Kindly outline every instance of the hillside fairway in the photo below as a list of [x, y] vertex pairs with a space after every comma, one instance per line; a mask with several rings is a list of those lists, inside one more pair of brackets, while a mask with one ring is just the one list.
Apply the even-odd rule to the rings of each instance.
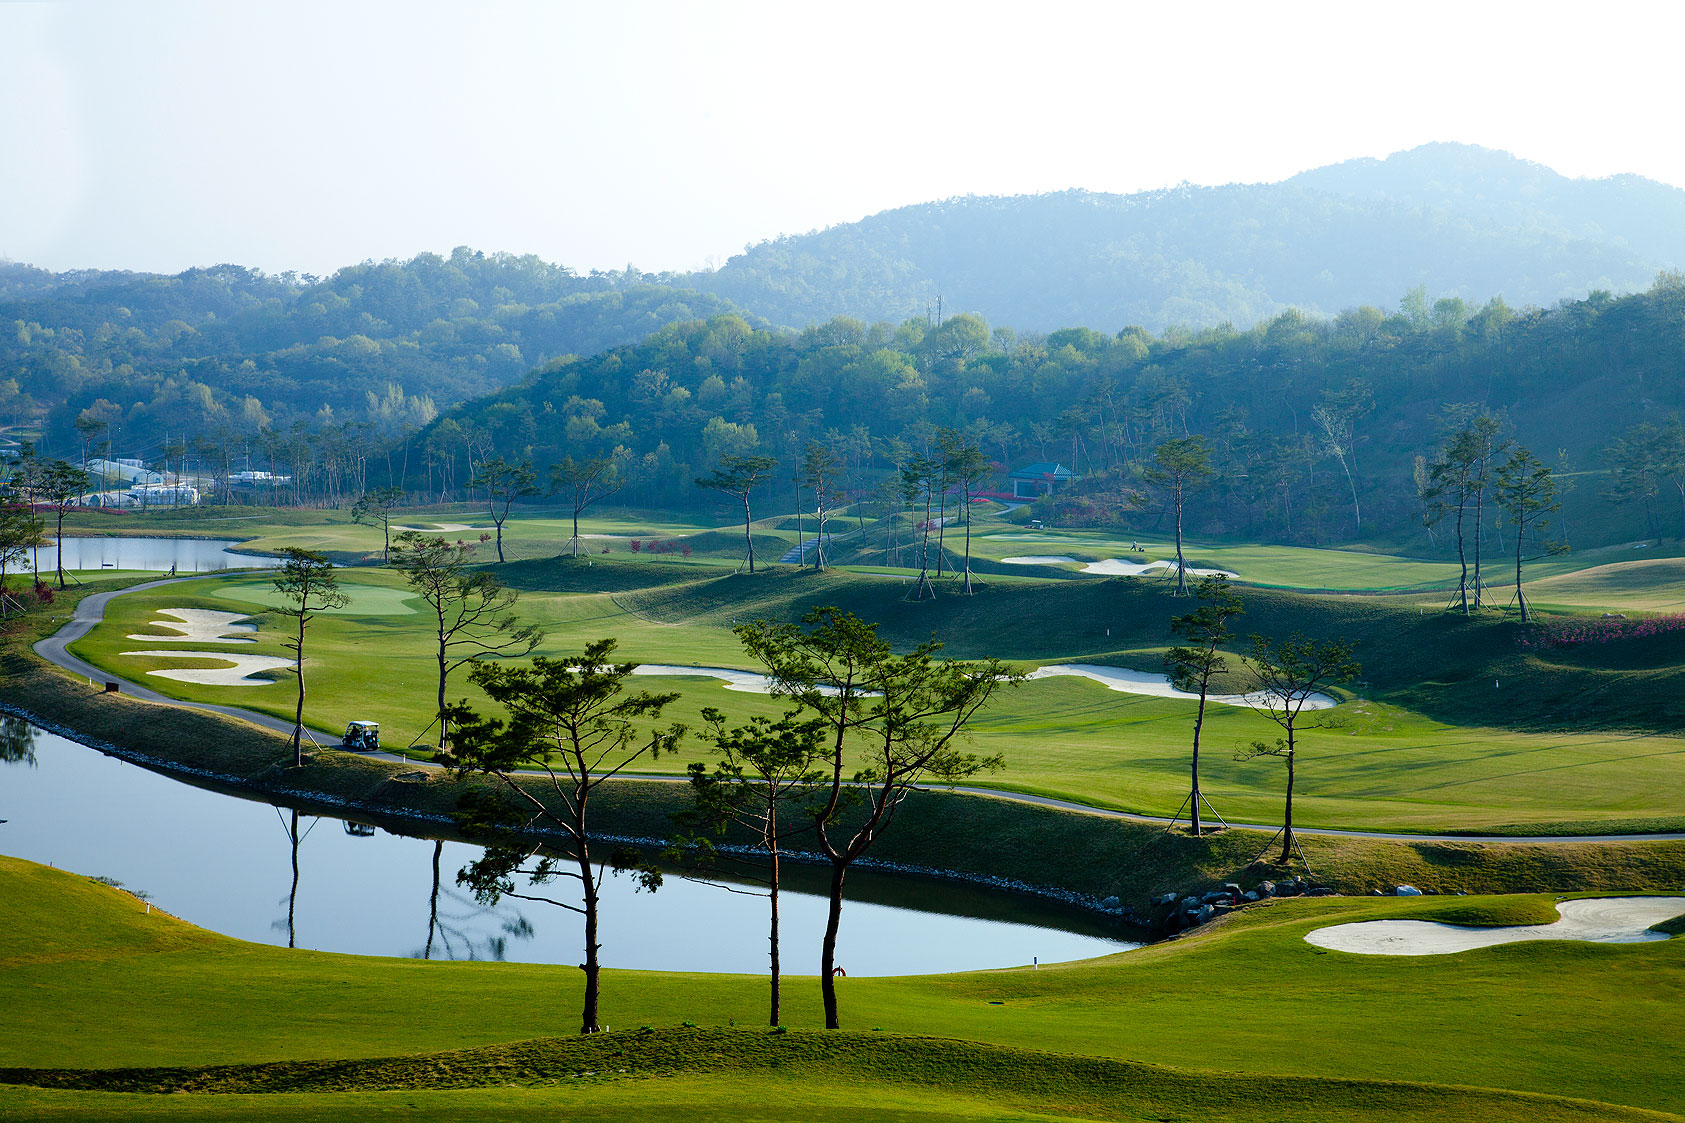
[[592, 1040], [555, 1036], [574, 1011], [578, 972], [543, 966], [363, 958], [245, 944], [196, 929], [103, 884], [15, 859], [0, 859], [0, 1113], [9, 1118], [177, 1118], [192, 1119], [541, 1117], [630, 1120], [657, 1111], [708, 1119], [1125, 1119], [1344, 1120], [1655, 1119], [1685, 1107], [1685, 1076], [1674, 1063], [1682, 1042], [1672, 1011], [1685, 993], [1685, 944], [1674, 940], [1634, 946], [1540, 943], [1416, 961], [1326, 953], [1303, 941], [1309, 929], [1349, 920], [1404, 916], [1472, 923], [1529, 921], [1550, 912], [1550, 897], [1439, 900], [1293, 900], [1247, 910], [1193, 936], [1127, 954], [1073, 964], [948, 976], [849, 980], [843, 994], [846, 1033], [822, 1034], [812, 979], [790, 979], [787, 1035], [759, 1028], [765, 981], [754, 977], [608, 972], [604, 1012], [614, 1032]]
[[[1429, 832], [1568, 833], [1675, 830], [1685, 825], [1673, 796], [1685, 773], [1685, 632], [1571, 649], [1524, 647], [1517, 626], [1497, 614], [1468, 619], [1372, 597], [1316, 597], [1279, 590], [1246, 589], [1242, 631], [1348, 637], [1357, 640], [1366, 678], [1305, 735], [1296, 809], [1302, 826]], [[542, 653], [562, 654], [607, 635], [619, 639], [619, 656], [630, 661], [753, 670], [731, 628], [752, 619], [795, 620], [813, 604], [833, 604], [880, 623], [881, 633], [903, 649], [938, 634], [952, 656], [999, 655], [1030, 667], [1057, 662], [1094, 662], [1158, 673], [1172, 615], [1188, 607], [1158, 583], [1128, 578], [994, 582], [975, 597], [909, 603], [899, 579], [855, 573], [777, 570], [752, 576], [667, 559], [600, 558], [517, 561], [497, 571], [521, 591], [520, 616], [546, 631]], [[1066, 678], [1033, 681], [1003, 695], [975, 724], [977, 748], [1005, 756], [1006, 769], [979, 778], [985, 784], [1136, 813], [1169, 816], [1185, 797], [1192, 702], [1119, 693], [1092, 682]], [[353, 720], [378, 720], [388, 748], [427, 751], [434, 679], [428, 615], [394, 572], [369, 566], [341, 573], [351, 604], [313, 623], [308, 643], [311, 723], [331, 738]], [[74, 646], [74, 653], [107, 671], [190, 701], [233, 703], [290, 720], [293, 690], [286, 671], [265, 672], [274, 685], [229, 687], [175, 682], [146, 673], [194, 664], [134, 653], [187, 648], [153, 625], [159, 608], [192, 608], [253, 613], [259, 629], [242, 653], [283, 657], [282, 626], [268, 578], [232, 574], [115, 598], [104, 624]], [[1272, 822], [1281, 813], [1281, 768], [1271, 762], [1237, 763], [1236, 749], [1278, 735], [1265, 717], [1244, 707], [1214, 706], [1208, 716], [1202, 772], [1207, 795], [1231, 822]], [[782, 712], [776, 699], [689, 675], [640, 678], [637, 686], [679, 694], [669, 716], [697, 728], [704, 707], [721, 707], [735, 722]], [[674, 774], [709, 755], [695, 739], [654, 766]], [[448, 694], [486, 704], [458, 671]], [[1223, 691], [1247, 689], [1239, 660]]]

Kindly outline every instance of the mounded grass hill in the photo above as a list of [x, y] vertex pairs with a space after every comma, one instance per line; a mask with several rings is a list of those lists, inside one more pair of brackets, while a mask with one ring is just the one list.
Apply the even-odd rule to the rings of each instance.
[[1616, 1120], [1669, 1119], [1685, 1102], [1672, 1009], [1685, 985], [1685, 947], [1675, 940], [1641, 945], [1522, 944], [1424, 961], [1323, 952], [1302, 940], [1308, 930], [1349, 919], [1398, 916], [1509, 923], [1549, 913], [1549, 900], [1294, 900], [1246, 910], [1194, 935], [1135, 952], [1072, 964], [961, 975], [849, 980], [842, 994], [846, 1033], [814, 1031], [818, 996], [810, 978], [788, 981], [788, 1033], [759, 1028], [765, 981], [754, 977], [607, 972], [604, 1012], [614, 1031], [591, 1039], [555, 1037], [577, 1001], [578, 972], [547, 966], [363, 958], [245, 944], [196, 929], [105, 885], [14, 859], [0, 859], [0, 989], [9, 1013], [0, 1026], [0, 1113], [15, 1119], [322, 1119], [347, 1117], [635, 1119], [677, 1113], [700, 1119], [995, 1119]]

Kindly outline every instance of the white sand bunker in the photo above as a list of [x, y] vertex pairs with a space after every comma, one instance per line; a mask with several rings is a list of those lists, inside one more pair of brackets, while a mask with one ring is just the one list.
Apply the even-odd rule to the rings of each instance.
[[183, 669], [164, 669], [148, 671], [147, 675], [197, 684], [242, 687], [271, 685], [273, 680], [247, 677], [260, 672], [292, 667], [292, 659], [271, 656], [239, 655], [220, 651], [155, 650], [124, 652], [124, 656], [213, 660], [230, 664], [226, 667]]
[[[1149, 696], [1196, 701], [1199, 695], [1175, 689], [1165, 675], [1094, 664], [1059, 664], [1041, 667], [1027, 674], [1029, 679], [1069, 676], [1083, 677], [1116, 691]], [[1271, 698], [1263, 691], [1241, 695], [1208, 695], [1206, 700], [1226, 705], [1262, 708]], [[1339, 703], [1332, 696], [1318, 693], [1311, 696], [1302, 708], [1306, 710], [1330, 709]]]
[[1001, 558], [1003, 564], [1022, 565], [1053, 565], [1074, 563], [1077, 559], [1062, 555], [1029, 555]]
[[[1119, 558], [1113, 558], [1085, 564], [1082, 572], [1110, 576], [1143, 576], [1161, 571], [1173, 573], [1176, 568], [1175, 560], [1157, 560], [1141, 563]], [[1186, 567], [1186, 576], [1198, 578], [1222, 575], [1231, 578], [1238, 578], [1238, 574], [1224, 570]]]
[[[674, 676], [707, 677], [723, 680], [726, 690], [767, 694], [773, 692], [770, 677], [762, 674], [726, 668], [654, 664], [640, 664], [633, 669], [633, 676]], [[819, 686], [820, 693], [832, 696], [838, 693], [835, 687]]]
[[459, 532], [468, 531], [489, 530], [493, 527], [480, 527], [457, 523], [435, 523], [424, 526], [401, 526], [394, 524], [392, 529], [402, 531], [414, 531], [424, 533]]
[[1665, 933], [1649, 931], [1650, 926], [1685, 913], [1685, 897], [1628, 897], [1563, 901], [1556, 906], [1561, 919], [1546, 925], [1495, 927], [1467, 927], [1417, 920], [1384, 920], [1344, 924], [1315, 930], [1304, 937], [1308, 943], [1327, 949], [1374, 955], [1427, 955], [1446, 954], [1516, 942], [1535, 940], [1570, 940], [1609, 943], [1639, 943], [1670, 938]]
[[143, 634], [130, 634], [126, 639], [159, 642], [174, 642], [183, 640], [202, 643], [245, 644], [256, 643], [255, 639], [239, 638], [239, 633], [251, 633], [257, 630], [256, 625], [235, 622], [250, 618], [238, 613], [196, 609], [159, 609], [158, 615], [175, 618], [171, 620], [160, 619], [149, 621], [147, 626], [169, 629], [176, 634], [166, 636]]

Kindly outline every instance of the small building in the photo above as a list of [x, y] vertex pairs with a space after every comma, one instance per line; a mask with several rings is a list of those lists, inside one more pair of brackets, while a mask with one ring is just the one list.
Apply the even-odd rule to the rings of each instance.
[[1074, 472], [1055, 462], [1036, 462], [1011, 471], [1007, 477], [1012, 486], [1012, 494], [1015, 499], [1034, 499], [1050, 494], [1074, 478]]

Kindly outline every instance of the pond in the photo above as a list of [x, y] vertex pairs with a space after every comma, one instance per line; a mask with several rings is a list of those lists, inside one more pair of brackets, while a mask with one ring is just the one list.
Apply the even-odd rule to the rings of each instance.
[[[189, 922], [245, 940], [354, 954], [575, 964], [581, 960], [579, 918], [557, 906], [508, 900], [485, 908], [455, 884], [455, 872], [481, 853], [466, 843], [404, 835], [331, 817], [313, 815], [188, 785], [12, 719], [0, 723], [0, 852], [115, 881]], [[851, 976], [937, 973], [1052, 962], [1110, 954], [1137, 946], [1142, 934], [1077, 910], [1022, 895], [915, 877], [853, 871], [836, 960]], [[637, 892], [628, 878], [605, 878], [601, 941], [605, 966], [656, 970], [758, 973], [766, 968], [766, 903], [763, 897], [670, 876], [655, 894]], [[825, 910], [822, 870], [788, 864], [781, 898], [784, 960], [790, 974], [817, 973]]]
[[66, 570], [116, 569], [166, 572], [174, 567], [179, 574], [251, 567], [273, 567], [279, 564], [279, 558], [229, 552], [240, 542], [232, 540], [155, 537], [66, 537], [58, 545], [44, 545], [37, 551], [31, 550], [21, 569], [22, 573], [33, 571], [39, 554], [39, 571], [44, 574], [56, 571], [58, 563], [57, 554], [62, 548]]

